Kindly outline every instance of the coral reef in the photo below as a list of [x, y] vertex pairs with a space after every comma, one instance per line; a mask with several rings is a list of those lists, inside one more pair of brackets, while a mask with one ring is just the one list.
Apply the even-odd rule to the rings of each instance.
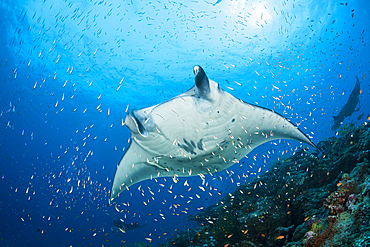
[[301, 149], [294, 155], [280, 162], [276, 162], [269, 168], [269, 172], [246, 184], [239, 186], [235, 192], [225, 197], [216, 204], [209, 207], [196, 215], [189, 216], [189, 220], [195, 220], [201, 225], [194, 230], [184, 232], [184, 240], [172, 239], [163, 246], [275, 246], [370, 246], [370, 128], [366, 125], [362, 126], [348, 125], [342, 127], [339, 131], [339, 136], [326, 139], [318, 144], [318, 150]]

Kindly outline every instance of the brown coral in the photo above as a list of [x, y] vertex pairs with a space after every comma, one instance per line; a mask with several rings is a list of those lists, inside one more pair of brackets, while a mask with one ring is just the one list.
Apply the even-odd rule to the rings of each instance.
[[331, 238], [334, 235], [335, 231], [334, 226], [333, 228], [334, 223], [330, 222], [328, 227], [326, 228], [322, 234], [318, 234], [309, 239], [305, 244], [306, 247], [313, 247], [322, 246], [326, 240]]

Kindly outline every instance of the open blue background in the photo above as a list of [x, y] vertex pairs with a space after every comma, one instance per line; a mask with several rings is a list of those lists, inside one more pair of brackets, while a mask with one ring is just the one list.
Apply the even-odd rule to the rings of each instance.
[[[222, 88], [242, 100], [272, 109], [284, 115], [297, 125], [316, 142], [336, 134], [330, 130], [332, 120], [346, 101], [354, 86], [356, 75], [361, 81], [360, 110], [344, 123], [355, 122], [362, 124], [368, 116], [370, 67], [369, 30], [370, 2], [366, 0], [339, 1], [335, 0], [319, 1], [298, 0], [294, 1], [251, 0], [193, 1], [116, 1], [112, 0], [50, 1], [1, 0], [0, 7], [0, 212], [1, 221], [0, 242], [1, 246], [116, 246], [137, 241], [158, 245], [181, 230], [194, 227], [196, 223], [187, 221], [187, 216], [214, 203], [242, 183], [266, 170], [272, 161], [295, 152], [301, 145], [297, 142], [284, 140], [266, 144], [256, 149], [238, 164], [219, 174], [220, 180], [207, 176], [203, 186], [200, 177], [182, 178], [176, 184], [170, 178], [147, 181], [134, 185], [117, 199], [117, 207], [107, 207], [108, 196], [116, 166], [128, 145], [130, 131], [122, 125], [127, 109], [148, 107], [184, 92], [194, 84], [193, 66], [198, 64], [202, 66], [210, 78], [218, 82]], [[148, 224], [141, 228], [124, 234], [111, 231], [113, 218], [122, 218], [128, 223]], [[151, 196], [148, 187], [156, 194]], [[249, 171], [253, 175], [245, 178]]]

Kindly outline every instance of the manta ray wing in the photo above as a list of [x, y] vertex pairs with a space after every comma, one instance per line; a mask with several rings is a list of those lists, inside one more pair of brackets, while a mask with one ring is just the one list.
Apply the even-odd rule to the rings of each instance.
[[148, 179], [158, 177], [178, 177], [219, 172], [233, 165], [258, 146], [269, 141], [280, 139], [290, 139], [297, 140], [312, 146], [316, 147], [314, 143], [301, 131], [293, 124], [283, 116], [265, 108], [247, 103], [222, 90], [216, 82], [208, 79], [200, 66], [194, 68], [196, 75], [196, 85], [185, 93], [158, 105], [130, 112], [126, 117], [125, 122], [132, 132], [132, 140], [130, 146], [123, 156], [117, 168], [112, 187], [109, 201], [110, 203], [123, 191], [135, 183]]
[[129, 147], [121, 159], [117, 167], [114, 178], [111, 191], [109, 203], [118, 196], [118, 194], [126, 189], [131, 185], [138, 182], [151, 178], [151, 174], [155, 173], [155, 168], [146, 162], [146, 157], [150, 157], [149, 156], [148, 152], [141, 148], [136, 142], [132, 141]]

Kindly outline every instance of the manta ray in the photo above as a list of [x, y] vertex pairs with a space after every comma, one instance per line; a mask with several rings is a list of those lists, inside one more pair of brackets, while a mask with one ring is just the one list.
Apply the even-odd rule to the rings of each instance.
[[359, 96], [361, 92], [360, 87], [360, 82], [357, 76], [356, 77], [356, 83], [346, 103], [342, 108], [338, 114], [337, 116], [333, 116], [334, 120], [334, 124], [331, 128], [331, 130], [336, 130], [343, 122], [346, 117], [350, 117], [354, 112], [360, 110], [355, 108], [359, 103]]
[[113, 222], [114, 226], [112, 227], [111, 228], [112, 231], [116, 230], [122, 232], [122, 233], [126, 233], [126, 231], [133, 230], [144, 227], [145, 226], [149, 224], [145, 224], [141, 225], [137, 222], [135, 223], [124, 223], [122, 219], [113, 219]]
[[122, 192], [134, 184], [144, 180], [160, 177], [173, 177], [173, 178], [217, 173], [228, 168], [243, 158], [255, 148], [264, 143], [278, 139], [293, 139], [307, 144], [316, 147], [314, 143], [299, 129], [283, 116], [268, 109], [242, 101], [222, 89], [218, 83], [208, 78], [202, 67], [196, 65], [193, 70], [195, 75], [195, 85], [186, 92], [157, 105], [137, 110], [130, 110], [125, 119], [125, 124], [132, 131], [131, 143], [118, 164], [110, 192], [109, 205]]

